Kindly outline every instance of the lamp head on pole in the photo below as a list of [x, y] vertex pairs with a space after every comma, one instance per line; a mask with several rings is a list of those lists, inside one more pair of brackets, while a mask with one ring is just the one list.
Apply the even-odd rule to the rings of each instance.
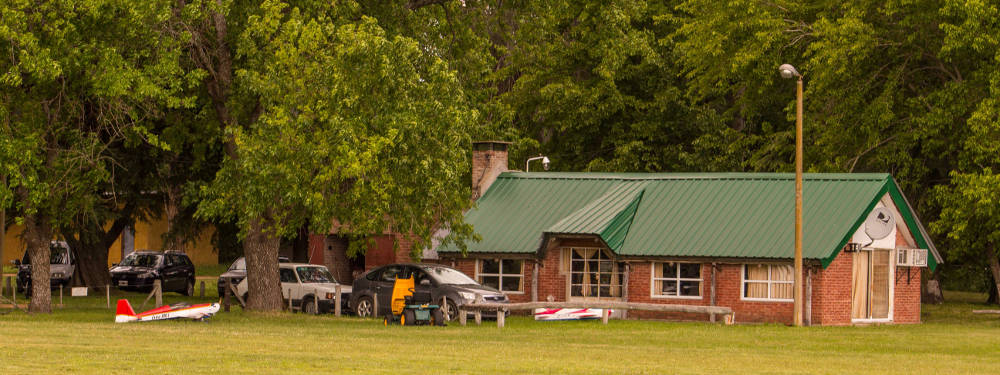
[[783, 78], [789, 79], [795, 77], [801, 77], [801, 74], [797, 71], [795, 67], [790, 64], [782, 64], [779, 68], [780, 73]]

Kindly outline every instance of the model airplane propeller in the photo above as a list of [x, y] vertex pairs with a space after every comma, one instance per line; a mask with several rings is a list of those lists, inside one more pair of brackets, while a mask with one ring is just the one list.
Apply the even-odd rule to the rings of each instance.
[[203, 320], [214, 315], [220, 308], [218, 303], [211, 303], [192, 305], [185, 303], [180, 303], [169, 305], [165, 305], [151, 310], [136, 314], [127, 299], [120, 299], [117, 303], [115, 322], [118, 323], [153, 321], [160, 320], [179, 319], [184, 318], [188, 319]]

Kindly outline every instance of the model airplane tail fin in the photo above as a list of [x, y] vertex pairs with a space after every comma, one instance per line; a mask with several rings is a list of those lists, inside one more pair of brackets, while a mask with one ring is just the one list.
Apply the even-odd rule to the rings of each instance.
[[116, 318], [115, 322], [124, 322], [133, 321], [137, 319], [135, 313], [127, 299], [121, 299], [117, 301]]
[[132, 316], [136, 315], [136, 314], [127, 299], [121, 299], [117, 301], [117, 306], [116, 315], [128, 315]]

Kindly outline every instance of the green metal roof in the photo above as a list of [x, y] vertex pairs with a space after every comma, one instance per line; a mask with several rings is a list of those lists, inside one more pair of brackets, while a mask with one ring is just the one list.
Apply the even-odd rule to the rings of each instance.
[[624, 181], [611, 188], [605, 194], [546, 229], [544, 233], [553, 234], [595, 234], [602, 238], [611, 249], [619, 249], [624, 242], [642, 197], [647, 181]]
[[[470, 253], [532, 253], [538, 251], [545, 235], [585, 234], [599, 236], [617, 255], [630, 256], [724, 257], [733, 258], [790, 258], [793, 253], [794, 203], [794, 175], [761, 173], [577, 173], [551, 172], [533, 173], [507, 172], [500, 175], [465, 218], [484, 239], [468, 245]], [[933, 269], [942, 260], [893, 180], [888, 174], [805, 174], [803, 190], [803, 258], [820, 260], [825, 267], [831, 262], [882, 197], [889, 194], [920, 247], [930, 249], [929, 266]], [[454, 247], [437, 249], [441, 252], [456, 251]]]

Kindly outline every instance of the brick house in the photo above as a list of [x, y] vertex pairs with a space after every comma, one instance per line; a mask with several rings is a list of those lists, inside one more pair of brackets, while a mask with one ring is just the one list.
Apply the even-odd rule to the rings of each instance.
[[[762, 173], [530, 173], [506, 171], [506, 143], [483, 142], [473, 152], [473, 195], [479, 195], [476, 208], [465, 215], [483, 240], [469, 245], [465, 255], [453, 246], [436, 248], [436, 261], [456, 267], [485, 284], [500, 288], [514, 301], [615, 300], [654, 303], [728, 306], [734, 310], [736, 322], [792, 322], [794, 175]], [[919, 219], [889, 174], [806, 174], [804, 180], [804, 310], [806, 323], [822, 325], [846, 325], [858, 323], [920, 323], [921, 266], [935, 268], [942, 261]], [[643, 312], [631, 312], [628, 317], [700, 320], [708, 316]], [[912, 255], [925, 260], [913, 262]]]

